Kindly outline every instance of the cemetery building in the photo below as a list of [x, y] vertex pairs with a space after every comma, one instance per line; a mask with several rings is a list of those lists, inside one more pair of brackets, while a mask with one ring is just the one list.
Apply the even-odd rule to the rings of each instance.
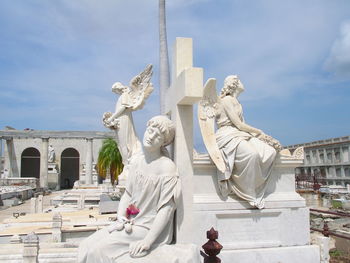
[[101, 147], [103, 139], [113, 136], [114, 132], [78, 131], [50, 131], [32, 130], [28, 129], [24, 130], [6, 129], [8, 130], [0, 130], [1, 152], [0, 151], [1, 160], [0, 164], [1, 178], [26, 178], [30, 177], [38, 178], [41, 187], [48, 187], [55, 190], [72, 188], [75, 181], [79, 180], [83, 183], [92, 184], [97, 183], [98, 179], [96, 168], [98, 153]]
[[340, 137], [316, 141], [306, 143], [287, 146], [286, 148], [292, 151], [299, 147], [304, 147], [305, 154], [304, 157], [304, 164], [296, 168], [295, 172], [297, 178], [302, 177], [307, 180], [311, 181], [316, 180], [317, 183], [324, 185], [336, 185], [343, 186], [350, 185], [350, 154], [349, 150], [350, 144], [350, 136], [343, 136], [345, 137]]

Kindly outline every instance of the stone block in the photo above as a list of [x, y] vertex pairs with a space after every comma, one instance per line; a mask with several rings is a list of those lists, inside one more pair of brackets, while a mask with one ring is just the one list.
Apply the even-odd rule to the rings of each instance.
[[19, 199], [17, 198], [10, 198], [12, 199], [8, 199], [2, 200], [3, 206], [5, 206], [9, 207], [19, 205]]
[[119, 201], [114, 201], [108, 196], [110, 195], [105, 194], [101, 194], [100, 199], [99, 208], [99, 212], [100, 214], [111, 213], [116, 213], [119, 205]]

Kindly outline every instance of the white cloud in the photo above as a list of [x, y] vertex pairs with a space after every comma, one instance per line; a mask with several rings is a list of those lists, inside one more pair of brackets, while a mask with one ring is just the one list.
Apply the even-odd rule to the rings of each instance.
[[[9, 124], [17, 128], [56, 129], [79, 129], [84, 130], [103, 129], [100, 118], [103, 112], [113, 110], [116, 98], [110, 89], [115, 80], [126, 83], [148, 63], [154, 63], [153, 85], [158, 88], [158, 0], [103, 0], [90, 0], [78, 1], [64, 0], [50, 1], [20, 0], [0, 3], [0, 23], [6, 26], [0, 27], [0, 74], [1, 126]], [[193, 37], [194, 47], [194, 65], [204, 68], [205, 78], [216, 77], [219, 89], [227, 74], [239, 74], [246, 87], [242, 100], [247, 119], [252, 125], [264, 123], [260, 113], [269, 108], [276, 116], [276, 127], [280, 118], [294, 114], [289, 107], [271, 110], [274, 103], [293, 105], [298, 104], [298, 100], [289, 103], [290, 98], [299, 93], [312, 96], [334, 84], [333, 80], [324, 75], [322, 65], [338, 32], [339, 24], [350, 16], [350, 2], [346, 0], [330, 1], [326, 0], [306, 1], [255, 0], [253, 5], [251, 1], [231, 0], [167, 0], [167, 23], [168, 41], [170, 48], [177, 36]], [[135, 122], [140, 135], [144, 129], [146, 120], [158, 113], [158, 96], [156, 88], [143, 110], [135, 113]], [[343, 35], [338, 37], [336, 50], [344, 50]], [[273, 130], [272, 121], [266, 125]]]
[[337, 76], [344, 77], [350, 77], [350, 20], [342, 24], [340, 31], [340, 34], [334, 42], [331, 49], [329, 56], [325, 63], [325, 69], [336, 74]]

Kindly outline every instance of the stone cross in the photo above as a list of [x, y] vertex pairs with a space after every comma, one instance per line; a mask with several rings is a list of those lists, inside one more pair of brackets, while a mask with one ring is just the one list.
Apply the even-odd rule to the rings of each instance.
[[192, 242], [191, 234], [193, 227], [193, 164], [193, 105], [201, 99], [203, 94], [203, 69], [193, 67], [192, 38], [176, 38], [174, 49], [172, 68], [172, 82], [170, 87], [167, 91], [165, 105], [165, 113], [170, 116], [176, 127], [176, 132], [174, 146], [174, 161], [177, 166], [181, 181], [182, 191], [182, 198], [178, 206], [176, 216], [177, 234], [177, 242], [185, 243]]

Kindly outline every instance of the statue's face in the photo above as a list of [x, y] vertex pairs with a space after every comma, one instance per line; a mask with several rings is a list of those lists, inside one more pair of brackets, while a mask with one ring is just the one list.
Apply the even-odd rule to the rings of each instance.
[[232, 78], [228, 84], [228, 87], [231, 91], [232, 92], [237, 96], [244, 91], [244, 87], [241, 81], [237, 78]]
[[238, 94], [242, 93], [245, 89], [244, 86], [240, 80], [238, 80], [238, 84], [237, 91], [238, 89]]
[[144, 134], [143, 140], [143, 144], [144, 148], [150, 151], [156, 150], [160, 148], [164, 143], [164, 137], [163, 135], [157, 127], [151, 125], [149, 126], [148, 126]]

